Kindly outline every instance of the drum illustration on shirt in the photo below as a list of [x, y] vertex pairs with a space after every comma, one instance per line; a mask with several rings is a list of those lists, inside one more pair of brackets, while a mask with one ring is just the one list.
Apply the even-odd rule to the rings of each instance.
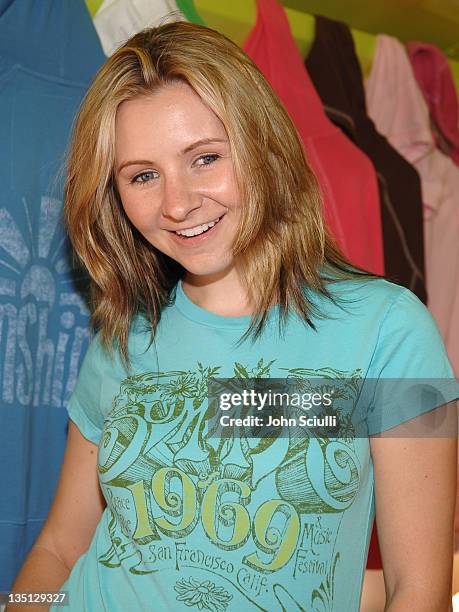
[[[202, 610], [224, 610], [239, 604], [262, 610], [270, 609], [274, 597], [281, 608], [291, 610], [331, 610], [333, 606], [334, 576], [340, 557], [337, 541], [342, 515], [352, 504], [359, 488], [361, 467], [351, 427], [338, 438], [280, 435], [267, 438], [247, 437], [242, 429], [235, 435], [211, 437], [206, 427], [209, 415], [206, 405], [209, 379], [219, 376], [220, 367], [204, 367], [199, 361], [193, 370], [167, 372], [146, 372], [125, 378], [105, 420], [98, 458], [99, 477], [110, 517], [108, 525], [111, 545], [97, 560], [107, 568], [115, 568], [123, 564], [128, 571], [137, 575], [165, 572], [173, 579], [177, 602]], [[316, 377], [342, 380], [341, 391], [343, 399], [356, 401], [360, 371], [346, 372], [330, 369], [279, 368], [283, 376], [298, 379]], [[260, 359], [255, 367], [234, 363], [234, 377], [270, 378], [273, 363]], [[290, 588], [296, 581], [297, 589]]]

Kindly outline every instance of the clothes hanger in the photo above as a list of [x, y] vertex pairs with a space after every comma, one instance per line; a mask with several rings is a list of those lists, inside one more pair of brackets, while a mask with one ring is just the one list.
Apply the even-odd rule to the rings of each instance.
[[[237, 44], [242, 47], [256, 20], [256, 0], [227, 0], [223, 2], [215, 2], [215, 0], [194, 0], [194, 7], [208, 27], [215, 29], [223, 33]], [[284, 7], [290, 26], [292, 34], [303, 58], [307, 56], [315, 37], [315, 21], [314, 16], [302, 11]], [[356, 30], [351, 30], [355, 43], [356, 51], [365, 77], [370, 71], [376, 45], [376, 37], [367, 33]], [[186, 0], [185, 5], [193, 4], [193, 0]]]

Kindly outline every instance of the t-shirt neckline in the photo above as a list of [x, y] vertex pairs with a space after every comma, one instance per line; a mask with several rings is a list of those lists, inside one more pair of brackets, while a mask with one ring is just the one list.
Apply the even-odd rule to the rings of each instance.
[[[250, 315], [233, 317], [219, 315], [209, 311], [195, 304], [184, 292], [183, 287], [182, 280], [178, 280], [175, 297], [175, 305], [180, 312], [186, 317], [198, 323], [209, 326], [214, 327], [232, 329], [247, 329], [251, 322], [252, 317]], [[275, 304], [269, 309], [267, 321], [269, 323], [273, 322], [277, 317], [279, 313], [279, 305]]]

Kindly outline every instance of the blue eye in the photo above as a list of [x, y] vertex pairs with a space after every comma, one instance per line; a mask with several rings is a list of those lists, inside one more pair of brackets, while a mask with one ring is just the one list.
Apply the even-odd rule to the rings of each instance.
[[[146, 171], [139, 174], [132, 178], [131, 183], [139, 185], [144, 185], [150, 182], [155, 179], [155, 171]], [[206, 166], [210, 165], [216, 161], [221, 156], [217, 154], [207, 154], [198, 158], [195, 163], [196, 164], [199, 166]], [[202, 161], [203, 159], [203, 163], [196, 163]]]
[[152, 175], [155, 173], [151, 171], [147, 171], [137, 175], [133, 178], [131, 182], [134, 183], [141, 184], [146, 183], [152, 180]]
[[209, 165], [216, 161], [220, 156], [221, 155], [215, 154], [207, 154], [205, 155], [200, 157], [197, 161], [208, 159], [209, 160], [210, 158], [210, 161], [206, 163], [200, 164], [201, 165]]

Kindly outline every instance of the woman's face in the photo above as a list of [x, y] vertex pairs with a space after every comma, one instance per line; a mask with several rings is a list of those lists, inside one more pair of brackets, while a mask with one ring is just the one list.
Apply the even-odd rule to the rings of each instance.
[[175, 83], [163, 87], [151, 95], [138, 97], [120, 104], [116, 119], [116, 180], [123, 207], [130, 221], [152, 245], [178, 262], [192, 275], [224, 277], [233, 267], [231, 248], [236, 232], [240, 204], [228, 138], [223, 124], [186, 83]]

